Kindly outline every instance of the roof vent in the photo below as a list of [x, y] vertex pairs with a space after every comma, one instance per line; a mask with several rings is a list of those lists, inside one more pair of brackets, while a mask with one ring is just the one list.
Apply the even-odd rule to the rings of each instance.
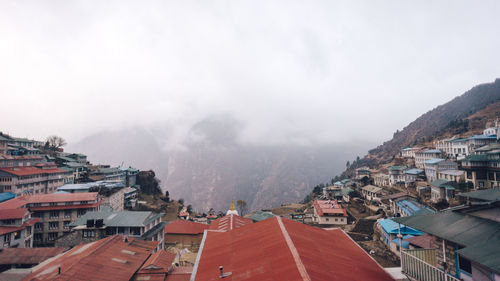
[[128, 262], [125, 260], [120, 259], [116, 258], [112, 258], [111, 260], [113, 260], [113, 261], [125, 264]]
[[219, 276], [221, 279], [232, 275], [232, 272], [228, 272], [224, 273], [223, 270], [223, 266], [219, 266], [220, 275]]

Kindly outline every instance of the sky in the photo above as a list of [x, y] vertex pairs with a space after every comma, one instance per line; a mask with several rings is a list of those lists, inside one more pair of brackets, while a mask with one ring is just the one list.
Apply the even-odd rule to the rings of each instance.
[[14, 136], [43, 139], [52, 134], [60, 135], [70, 142], [76, 142], [95, 132], [162, 125], [169, 130], [174, 142], [182, 140], [196, 123], [207, 118], [229, 118], [240, 127], [239, 142], [255, 144], [288, 144], [347, 143], [357, 141], [382, 142], [422, 114], [452, 99], [478, 84], [491, 82], [500, 76], [500, 1], [494, 1], [164, 1], [4, 1], [0, 5], [0, 129]]

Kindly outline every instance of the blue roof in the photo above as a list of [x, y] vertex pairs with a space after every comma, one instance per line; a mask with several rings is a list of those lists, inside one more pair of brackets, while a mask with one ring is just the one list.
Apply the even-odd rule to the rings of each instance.
[[404, 210], [404, 212], [410, 216], [418, 213], [419, 214], [430, 213], [434, 213], [434, 211], [423, 205], [413, 200], [404, 199], [404, 200], [397, 201], [396, 204], [400, 209]]
[[[393, 234], [398, 234], [399, 232], [398, 227], [398, 223], [395, 222], [391, 219], [386, 219], [378, 221], [378, 222], [386, 233]], [[409, 234], [417, 236], [424, 234], [421, 231], [411, 228], [401, 224], [401, 233], [404, 235]]]
[[496, 135], [492, 135], [488, 136], [484, 135], [473, 135], [472, 137], [468, 138], [468, 140], [479, 139], [496, 139]]
[[425, 164], [436, 164], [440, 162], [444, 161], [444, 159], [438, 158], [433, 158], [428, 160], [427, 161], [426, 159]]
[[432, 150], [427, 150], [423, 152], [425, 153], [440, 153], [442, 152], [438, 149], [430, 149]]
[[4, 193], [0, 193], [0, 202], [3, 202], [14, 198], [17, 196], [14, 193], [10, 192], [2, 192]]
[[412, 169], [406, 170], [405, 173], [408, 174], [417, 175], [424, 172], [424, 170], [413, 168]]
[[[403, 248], [408, 249], [409, 247], [409, 242], [405, 240], [409, 238], [416, 237], [413, 235], [405, 235], [402, 237], [403, 241], [402, 242]], [[392, 242], [399, 246], [399, 238], [396, 238], [391, 241]]]

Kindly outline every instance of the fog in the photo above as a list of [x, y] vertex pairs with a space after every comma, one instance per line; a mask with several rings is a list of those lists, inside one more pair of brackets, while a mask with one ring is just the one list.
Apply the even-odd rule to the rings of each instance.
[[400, 129], [420, 115], [464, 92], [476, 84], [493, 81], [500, 74], [500, 39], [498, 35], [500, 2], [494, 1], [301, 1], [0, 1], [0, 130], [16, 136], [43, 139], [50, 134], [61, 135], [73, 144], [96, 132], [122, 130], [130, 127], [163, 128], [162, 147], [183, 149], [188, 142], [207, 137], [195, 124], [216, 119], [213, 137], [218, 144], [223, 140], [255, 145], [308, 145], [364, 142], [377, 143], [389, 139], [394, 131]]

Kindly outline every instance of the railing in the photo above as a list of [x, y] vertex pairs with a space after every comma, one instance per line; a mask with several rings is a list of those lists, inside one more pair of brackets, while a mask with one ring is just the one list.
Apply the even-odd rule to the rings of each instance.
[[[407, 250], [402, 252], [402, 271], [409, 276], [417, 280], [422, 281], [460, 281], [460, 280], [446, 273], [440, 269], [417, 257], [418, 256], [413, 255], [412, 251], [415, 251], [415, 254], [420, 255], [423, 257], [429, 257], [428, 253], [423, 252], [420, 250]], [[425, 249], [428, 250], [435, 250], [433, 249]]]

